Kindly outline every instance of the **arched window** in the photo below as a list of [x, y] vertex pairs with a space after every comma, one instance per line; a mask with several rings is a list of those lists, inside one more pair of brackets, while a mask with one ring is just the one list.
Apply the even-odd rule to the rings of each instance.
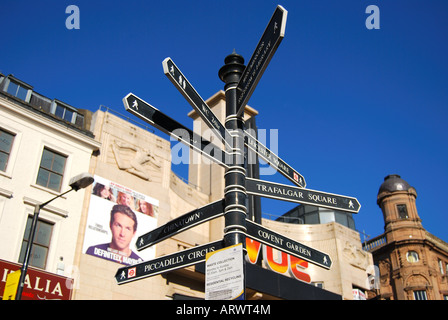
[[413, 251], [408, 251], [406, 254], [407, 261], [413, 263], [417, 262], [419, 261], [419, 257], [417, 252]]

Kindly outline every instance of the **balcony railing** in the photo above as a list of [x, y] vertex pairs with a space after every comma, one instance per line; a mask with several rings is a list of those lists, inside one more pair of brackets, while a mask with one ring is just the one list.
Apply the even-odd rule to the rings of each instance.
[[387, 243], [386, 236], [384, 235], [380, 235], [367, 241], [363, 243], [363, 250], [366, 251], [370, 251], [383, 245]]

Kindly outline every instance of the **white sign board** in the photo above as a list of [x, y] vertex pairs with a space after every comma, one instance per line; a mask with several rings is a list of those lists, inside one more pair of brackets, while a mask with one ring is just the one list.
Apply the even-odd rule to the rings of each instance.
[[243, 253], [242, 244], [238, 244], [223, 249], [208, 253], [207, 252], [206, 259], [205, 292], [205, 300], [231, 300], [240, 299], [244, 294], [244, 278]]
[[[134, 241], [141, 235], [157, 227], [157, 218], [159, 206], [159, 201], [149, 196], [140, 193], [125, 186], [102, 177], [95, 175], [90, 202], [82, 252], [103, 259], [126, 265], [131, 265], [155, 258], [155, 247], [149, 249], [144, 252], [138, 252]], [[129, 230], [125, 233], [123, 230]]]

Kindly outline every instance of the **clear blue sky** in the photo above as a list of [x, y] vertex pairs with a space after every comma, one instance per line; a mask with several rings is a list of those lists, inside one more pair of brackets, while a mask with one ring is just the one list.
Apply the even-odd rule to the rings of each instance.
[[[448, 242], [447, 193], [448, 165], [448, 1], [397, 0], [247, 1], [187, 0], [177, 1], [39, 1], [1, 0], [0, 17], [3, 28], [0, 55], [0, 72], [13, 75], [33, 86], [38, 93], [67, 102], [75, 107], [96, 110], [101, 104], [125, 114], [121, 99], [131, 91], [185, 125], [191, 127], [190, 106], [163, 73], [161, 61], [170, 56], [205, 100], [224, 87], [217, 74], [225, 59], [234, 49], [248, 61], [277, 4], [284, 6], [288, 11], [286, 35], [248, 103], [260, 112], [256, 120], [260, 129], [279, 129], [278, 155], [306, 178], [307, 188], [356, 197], [363, 206], [355, 219], [357, 228], [373, 237], [383, 232], [383, 217], [375, 201], [378, 189], [387, 174], [398, 174], [418, 190], [417, 207], [425, 229]], [[380, 9], [380, 30], [368, 30], [365, 25], [367, 6], [374, 4]], [[80, 30], [66, 29], [66, 7], [73, 4], [80, 8]], [[284, 202], [271, 200], [263, 203], [263, 212], [281, 214], [295, 205]], [[264, 176], [265, 180], [289, 183], [281, 176]]]

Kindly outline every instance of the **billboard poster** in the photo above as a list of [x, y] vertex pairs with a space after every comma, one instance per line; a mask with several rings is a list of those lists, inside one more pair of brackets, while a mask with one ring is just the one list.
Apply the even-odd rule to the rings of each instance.
[[155, 258], [155, 246], [138, 252], [136, 249], [135, 242], [138, 237], [156, 228], [159, 204], [158, 200], [135, 191], [125, 186], [98, 176], [94, 176], [95, 180], [93, 185], [89, 208], [82, 252], [103, 259], [126, 265], [131, 265]]

